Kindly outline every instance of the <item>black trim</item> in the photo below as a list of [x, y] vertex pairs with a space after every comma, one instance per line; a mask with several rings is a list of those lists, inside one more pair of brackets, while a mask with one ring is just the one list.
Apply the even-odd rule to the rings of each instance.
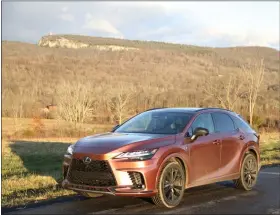
[[236, 123], [234, 119], [234, 116], [233, 116], [229, 114], [230, 117], [234, 124], [234, 125], [236, 131], [240, 131], [240, 129]]
[[214, 112], [213, 112], [211, 113], [210, 113], [213, 124], [214, 128], [214, 133], [218, 133], [216, 131], [216, 125], [215, 121], [213, 117], [213, 113], [216, 113]]
[[222, 110], [232, 112], [234, 112], [228, 109], [220, 108], [210, 107], [208, 108], [202, 108], [195, 111], [195, 112], [199, 112], [205, 110]]
[[133, 184], [134, 188], [138, 189], [142, 189], [145, 188], [145, 181], [143, 176], [142, 173], [133, 171], [129, 171], [128, 173], [131, 180]]
[[161, 109], [165, 109], [167, 107], [157, 107], [159, 108], [154, 108], [148, 109], [142, 112], [144, 112], [154, 110]]

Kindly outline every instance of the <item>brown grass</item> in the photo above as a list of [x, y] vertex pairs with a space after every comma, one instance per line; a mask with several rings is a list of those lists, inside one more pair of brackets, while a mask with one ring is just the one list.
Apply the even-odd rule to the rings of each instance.
[[10, 118], [2, 117], [2, 137], [8, 137], [9, 139], [13, 138], [36, 137], [40, 138], [43, 137], [53, 138], [54, 137], [80, 137], [97, 133], [105, 132], [109, 131], [113, 128], [113, 124], [87, 124], [77, 123], [76, 127], [72, 124], [68, 122], [63, 120], [47, 119], [39, 119], [42, 126], [42, 130], [36, 130], [36, 125], [34, 119], [28, 118], [21, 118], [16, 120], [16, 122], [14, 118]]

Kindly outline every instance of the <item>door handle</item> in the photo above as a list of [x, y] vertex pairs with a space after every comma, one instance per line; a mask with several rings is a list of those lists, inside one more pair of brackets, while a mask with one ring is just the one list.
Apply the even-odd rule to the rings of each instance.
[[245, 138], [245, 136], [244, 135], [240, 135], [239, 138], [240, 140], [244, 140]]
[[220, 144], [220, 140], [215, 140], [214, 139], [213, 144], [218, 145]]

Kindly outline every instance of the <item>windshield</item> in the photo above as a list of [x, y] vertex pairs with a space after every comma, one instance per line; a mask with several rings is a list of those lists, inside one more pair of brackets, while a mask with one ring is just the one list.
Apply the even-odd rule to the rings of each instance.
[[124, 133], [139, 133], [160, 134], [174, 134], [181, 133], [187, 124], [190, 120], [192, 116], [193, 115], [189, 113], [171, 112], [166, 112], [148, 111], [150, 112], [145, 112], [138, 115], [134, 117], [125, 123], [115, 130], [115, 132]]

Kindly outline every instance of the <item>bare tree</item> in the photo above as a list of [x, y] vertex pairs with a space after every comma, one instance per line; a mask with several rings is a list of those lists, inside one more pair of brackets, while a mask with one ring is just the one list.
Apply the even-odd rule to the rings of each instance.
[[124, 121], [128, 115], [129, 109], [128, 110], [129, 103], [131, 100], [133, 96], [134, 90], [134, 88], [130, 86], [131, 87], [126, 87], [122, 84], [119, 84], [119, 85], [117, 88], [110, 92], [111, 96], [111, 101], [110, 99], [109, 106], [110, 108], [113, 113], [114, 117], [120, 125]]
[[94, 108], [94, 97], [92, 93], [90, 83], [82, 83], [78, 81], [72, 82], [63, 82], [58, 86], [57, 91], [57, 97], [58, 115], [63, 119], [67, 121], [71, 122], [75, 124], [85, 122], [86, 119], [92, 116]]
[[250, 62], [247, 64], [242, 66], [242, 68], [244, 76], [244, 80], [246, 81], [246, 85], [248, 94], [247, 98], [249, 103], [249, 111], [250, 123], [251, 127], [253, 125], [253, 121], [254, 111], [258, 96], [259, 96], [259, 92], [261, 85], [263, 81], [265, 68], [264, 61], [262, 58], [259, 62]]
[[205, 81], [203, 88], [204, 93], [205, 93], [209, 96], [217, 100], [221, 106], [222, 107], [226, 109], [234, 110], [235, 107], [237, 102], [240, 98], [242, 86], [244, 85], [244, 83], [240, 77], [241, 76], [239, 71], [234, 74], [229, 74], [226, 78], [222, 75], [218, 74], [216, 76], [212, 77], [208, 77]]
[[10, 115], [13, 119], [14, 127], [16, 132], [18, 131], [22, 124], [20, 118], [23, 118], [24, 116], [24, 106], [26, 102], [26, 98], [25, 94], [24, 89], [20, 88], [16, 95], [15, 96], [12, 92], [8, 92], [5, 90], [3, 94], [8, 98], [12, 97], [14, 99], [9, 99], [8, 105], [9, 103], [9, 108], [11, 111], [11, 115]]

